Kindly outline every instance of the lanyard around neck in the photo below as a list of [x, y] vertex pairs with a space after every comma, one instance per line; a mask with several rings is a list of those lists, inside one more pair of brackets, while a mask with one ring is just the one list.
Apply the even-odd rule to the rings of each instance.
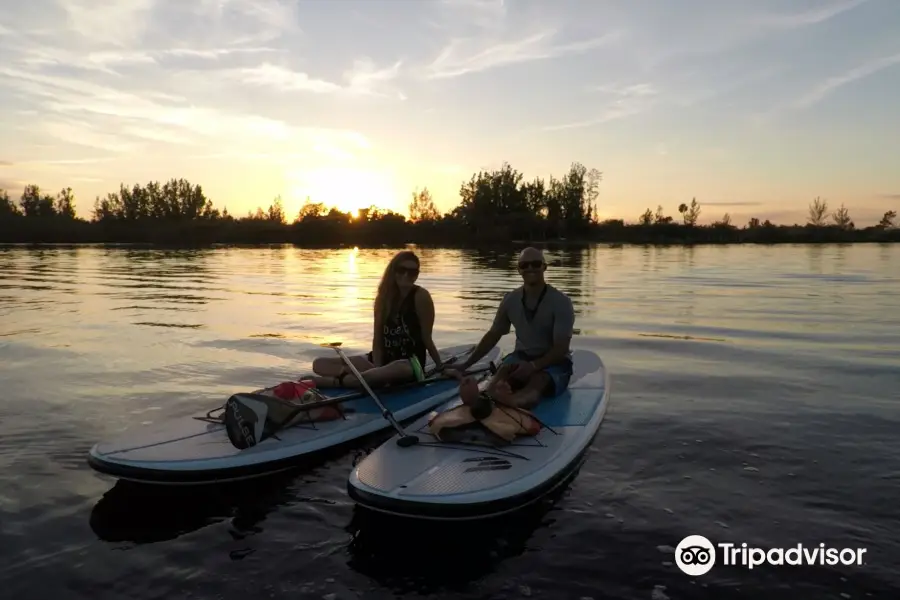
[[530, 310], [526, 305], [525, 298], [526, 296], [524, 288], [522, 294], [521, 301], [524, 313], [528, 322], [531, 322], [536, 314], [538, 309], [540, 306], [549, 286], [545, 284], [534, 308]]

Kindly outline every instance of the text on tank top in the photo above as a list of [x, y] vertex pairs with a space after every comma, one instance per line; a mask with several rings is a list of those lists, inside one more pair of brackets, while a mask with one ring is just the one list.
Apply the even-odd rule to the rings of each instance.
[[402, 303], [396, 313], [389, 315], [382, 327], [382, 340], [385, 363], [404, 358], [415, 356], [419, 358], [420, 363], [424, 365], [426, 350], [422, 340], [421, 327], [415, 308], [414, 298], [419, 286], [414, 286]]

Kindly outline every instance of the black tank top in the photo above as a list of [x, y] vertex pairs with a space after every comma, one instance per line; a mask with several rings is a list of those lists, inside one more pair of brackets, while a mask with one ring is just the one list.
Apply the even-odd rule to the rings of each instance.
[[422, 337], [422, 330], [420, 320], [415, 308], [415, 295], [420, 286], [414, 286], [399, 307], [398, 311], [387, 317], [382, 328], [383, 359], [386, 364], [392, 361], [416, 356], [424, 368], [427, 350]]

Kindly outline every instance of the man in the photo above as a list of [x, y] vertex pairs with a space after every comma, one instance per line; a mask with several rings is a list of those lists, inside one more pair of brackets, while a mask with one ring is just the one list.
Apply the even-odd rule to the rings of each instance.
[[516, 341], [514, 352], [506, 356], [487, 388], [488, 394], [505, 403], [528, 409], [539, 403], [542, 397], [559, 395], [566, 390], [572, 373], [570, 344], [574, 326], [574, 310], [570, 297], [545, 282], [544, 275], [547, 267], [542, 251], [529, 247], [521, 252], [518, 259], [518, 270], [523, 280], [522, 286], [506, 294], [499, 306], [492, 325], [466, 361], [451, 375], [460, 378], [462, 373], [479, 360], [509, 332], [511, 325], [515, 327]]

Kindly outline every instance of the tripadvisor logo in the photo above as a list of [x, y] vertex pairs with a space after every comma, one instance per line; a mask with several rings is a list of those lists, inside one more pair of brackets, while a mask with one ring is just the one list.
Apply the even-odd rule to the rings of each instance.
[[681, 540], [675, 550], [675, 561], [680, 570], [687, 575], [698, 576], [706, 574], [716, 565], [718, 556], [720, 564], [727, 566], [740, 566], [750, 569], [767, 564], [771, 566], [784, 566], [817, 565], [821, 566], [852, 565], [860, 566], [864, 564], [863, 557], [867, 550], [863, 548], [841, 548], [827, 547], [823, 542], [813, 547], [800, 544], [786, 548], [772, 548], [766, 549], [750, 546], [746, 543], [721, 542], [715, 545], [706, 537], [698, 535], [690, 535]]
[[681, 540], [675, 551], [675, 561], [680, 570], [688, 575], [697, 576], [708, 573], [714, 567], [716, 554], [714, 545], [706, 537], [698, 535], [690, 535]]

